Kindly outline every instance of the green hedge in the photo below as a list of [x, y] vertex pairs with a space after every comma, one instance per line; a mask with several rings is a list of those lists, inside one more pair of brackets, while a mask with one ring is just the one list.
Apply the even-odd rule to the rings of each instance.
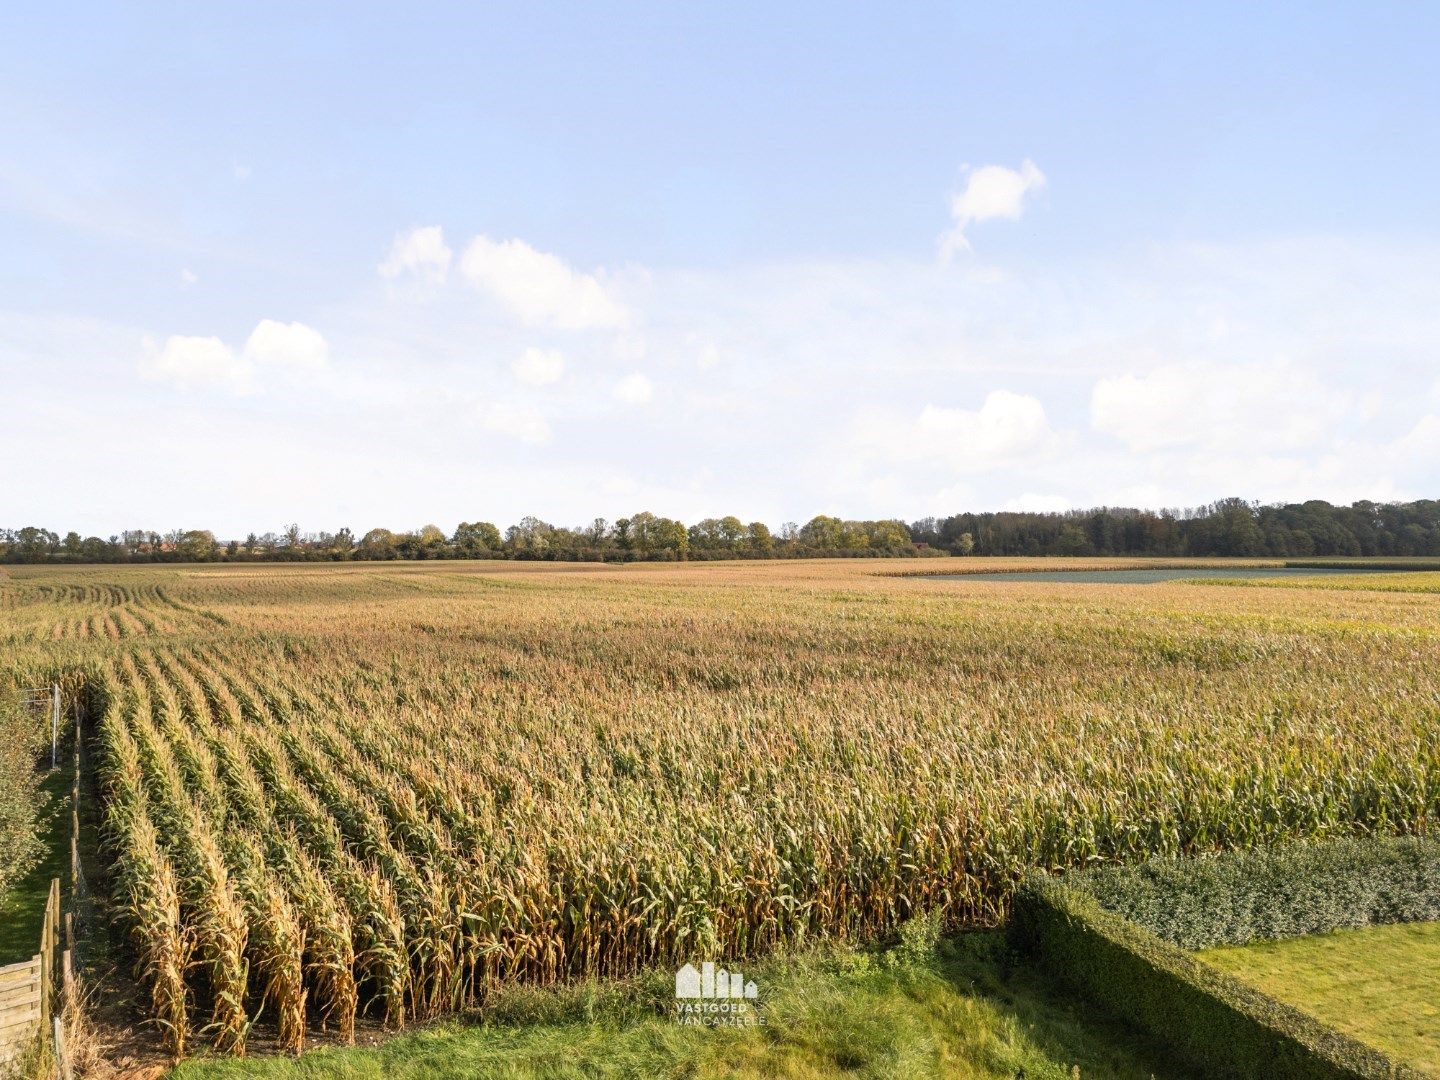
[[1191, 950], [1322, 933], [1338, 929], [1401, 922], [1440, 920], [1440, 840], [1407, 837], [1332, 840], [1188, 859], [1156, 859], [1130, 867], [1110, 867], [1071, 874], [1066, 881], [1095, 897], [1102, 907], [1144, 927], [1169, 943]]
[[1015, 896], [1009, 928], [1012, 943], [1079, 991], [1160, 1038], [1193, 1067], [1210, 1076], [1270, 1080], [1409, 1080], [1419, 1073], [1220, 972], [1140, 926], [1102, 908], [1095, 898], [1056, 879], [1037, 876], [1026, 881]]

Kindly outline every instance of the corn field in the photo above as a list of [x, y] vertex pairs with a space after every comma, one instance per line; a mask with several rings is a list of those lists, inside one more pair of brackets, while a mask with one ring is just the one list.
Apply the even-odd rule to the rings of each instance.
[[941, 907], [955, 925], [1002, 918], [1013, 883], [1027, 870], [1245, 847], [1294, 836], [1425, 832], [1440, 799], [1440, 574], [1412, 574], [1413, 588], [1238, 588], [1215, 584], [1104, 585], [923, 581], [905, 564], [868, 561], [611, 567], [469, 564], [19, 568], [0, 573], [0, 676], [28, 686], [55, 677], [92, 702], [109, 874], [148, 1010], [177, 1056], [203, 1044], [239, 1055], [257, 1023], [292, 1050], [318, 1029], [350, 1039], [361, 1017], [393, 1027], [484, 1003], [501, 984], [628, 975], [648, 965], [743, 957], [816, 938], [873, 939], [915, 913]]

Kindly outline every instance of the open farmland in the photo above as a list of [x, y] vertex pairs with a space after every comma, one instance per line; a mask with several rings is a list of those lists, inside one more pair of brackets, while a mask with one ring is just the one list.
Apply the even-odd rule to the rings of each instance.
[[[239, 1051], [257, 1013], [293, 1048], [319, 1023], [348, 1036], [362, 1012], [395, 1026], [476, 1003], [501, 983], [626, 975], [651, 964], [749, 956], [817, 937], [869, 938], [936, 906], [957, 923], [993, 923], [1024, 870], [1238, 847], [1290, 836], [1423, 830], [1440, 807], [1440, 574], [1391, 576], [1382, 590], [1243, 587], [1178, 582], [1135, 586], [923, 580], [914, 560], [607, 567], [488, 564], [14, 569], [0, 579], [0, 641], [10, 675], [27, 684], [59, 672], [92, 697], [113, 884], [149, 1004], [176, 1052], [204, 1042]], [[995, 569], [1008, 561], [970, 559], [942, 568]]]

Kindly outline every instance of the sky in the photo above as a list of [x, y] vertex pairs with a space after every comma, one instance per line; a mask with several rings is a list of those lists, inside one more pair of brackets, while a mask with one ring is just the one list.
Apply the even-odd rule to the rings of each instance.
[[560, 526], [648, 511], [688, 521], [729, 514], [777, 525], [818, 515], [907, 519], [977, 510], [1195, 506], [1220, 498], [1382, 500], [1440, 497], [1440, 7], [1411, 4], [920, 4], [148, 4], [17, 8], [0, 16], [0, 396], [7, 447], [0, 457], [0, 522], [107, 536], [123, 529], [209, 528], [223, 538], [283, 528], [365, 530], [537, 516]]

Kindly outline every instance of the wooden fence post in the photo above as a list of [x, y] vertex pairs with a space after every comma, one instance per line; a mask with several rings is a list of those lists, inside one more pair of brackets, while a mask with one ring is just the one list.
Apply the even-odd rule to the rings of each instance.
[[42, 1026], [48, 1024], [50, 1017], [49, 986], [47, 975], [44, 948], [45, 942], [42, 934], [42, 952], [35, 957], [38, 968], [39, 990], [39, 1018]]
[[58, 769], [58, 743], [59, 721], [61, 708], [60, 703], [60, 687], [58, 683], [52, 683], [51, 689], [52, 703], [52, 771]]
[[54, 1017], [53, 1022], [53, 1036], [57, 1070], [60, 1080], [71, 1080], [73, 1075], [67, 1046], [65, 1041], [63, 1027], [59, 1017]]

